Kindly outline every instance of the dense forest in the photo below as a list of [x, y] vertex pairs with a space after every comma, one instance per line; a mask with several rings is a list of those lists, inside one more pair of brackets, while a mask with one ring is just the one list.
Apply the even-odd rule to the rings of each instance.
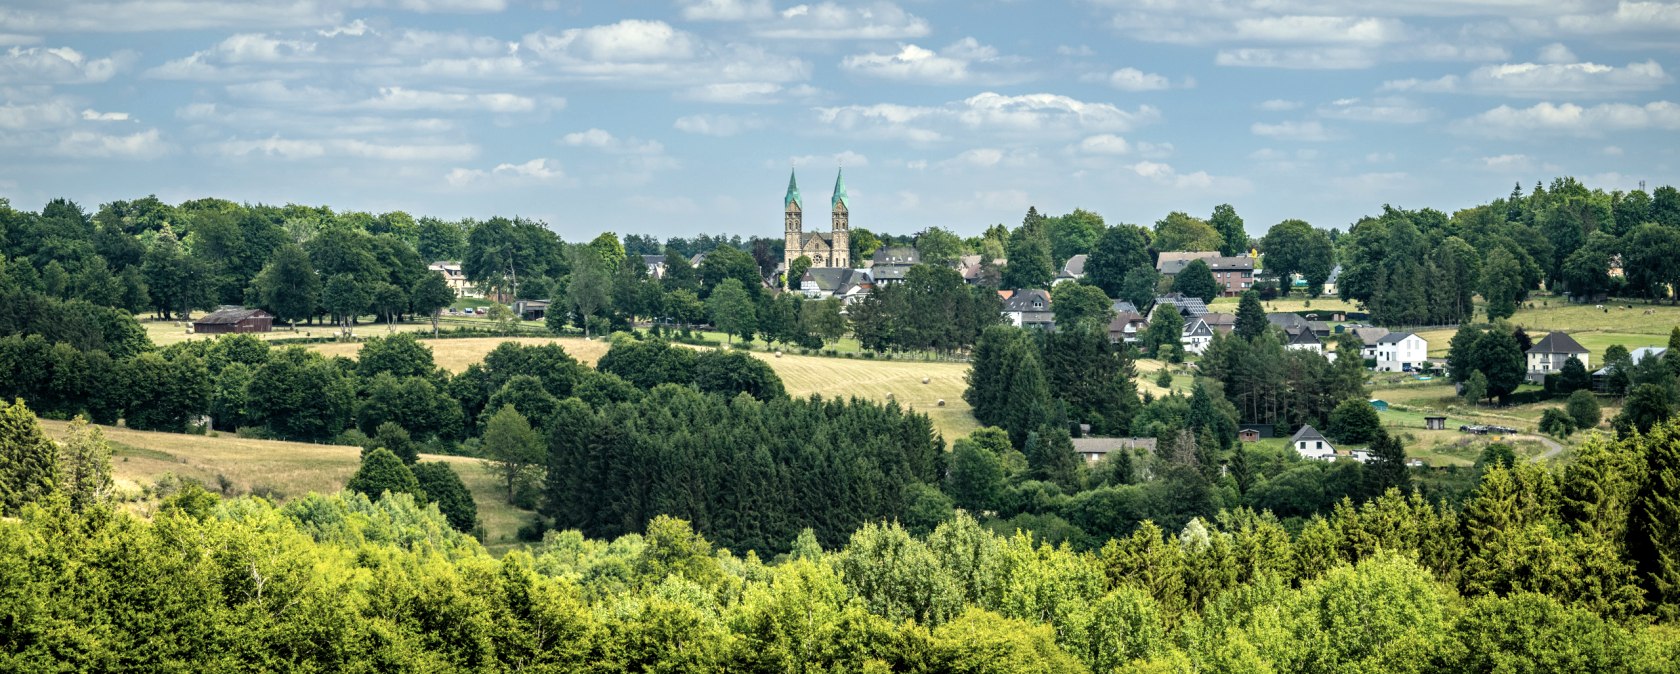
[[643, 532], [608, 541], [563, 531], [497, 560], [406, 493], [310, 495], [279, 506], [254, 496], [224, 501], [189, 482], [141, 517], [110, 502], [108, 453], [95, 433], [55, 447], [21, 404], [0, 409], [4, 521], [0, 519], [0, 669], [20, 672], [76, 670], [591, 671], [814, 671], [1082, 672], [1087, 671], [1672, 672], [1680, 658], [1680, 564], [1671, 553], [1680, 547], [1680, 428], [1663, 424], [1647, 436], [1587, 442], [1561, 474], [1526, 465], [1490, 464], [1463, 507], [1447, 507], [1393, 491], [1357, 507], [1347, 501], [1293, 533], [1269, 513], [1240, 508], [1164, 530], [1151, 522], [1087, 552], [1043, 542], [1028, 534], [998, 535], [962, 513], [919, 536], [895, 524], [862, 524], [839, 545], [825, 545], [807, 529], [773, 560], [716, 546], [681, 520], [655, 516]]

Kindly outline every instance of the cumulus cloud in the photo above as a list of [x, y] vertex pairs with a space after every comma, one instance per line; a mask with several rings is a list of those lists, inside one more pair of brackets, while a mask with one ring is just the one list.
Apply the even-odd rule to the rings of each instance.
[[101, 112], [91, 109], [85, 109], [81, 111], [81, 119], [85, 121], [111, 122], [116, 121], [127, 121], [130, 117], [128, 113], [124, 112]]
[[1160, 74], [1149, 73], [1130, 67], [1126, 67], [1114, 71], [1108, 76], [1107, 81], [1110, 86], [1123, 91], [1137, 92], [1169, 89], [1173, 86], [1169, 78]]
[[663, 145], [657, 141], [632, 138], [620, 138], [602, 129], [592, 128], [584, 131], [568, 133], [561, 137], [560, 142], [568, 146], [595, 149], [613, 153], [628, 154], [657, 155], [663, 152]]
[[1262, 102], [1257, 107], [1262, 110], [1275, 112], [1296, 110], [1302, 107], [1302, 103], [1298, 101], [1279, 99], [1271, 99]]
[[1183, 174], [1167, 163], [1144, 160], [1126, 167], [1133, 173], [1158, 185], [1178, 190], [1227, 194], [1246, 193], [1253, 188], [1246, 179], [1235, 177], [1224, 177], [1211, 175], [1205, 171], [1196, 171]]
[[[414, 90], [401, 87], [382, 87], [375, 96], [358, 103], [357, 107], [379, 110], [410, 111], [415, 110], [464, 110], [503, 113], [518, 113], [535, 111], [539, 106], [539, 101], [530, 97], [508, 93], [464, 93]], [[555, 107], [563, 107], [565, 99], [549, 99], [546, 104]]]
[[486, 183], [509, 184], [550, 181], [559, 180], [565, 177], [565, 173], [557, 162], [546, 158], [536, 158], [519, 164], [502, 163], [489, 170], [457, 167], [445, 174], [445, 182], [454, 187], [464, 187]]
[[774, 13], [769, 0], [678, 0], [677, 4], [681, 9], [681, 14], [684, 19], [695, 21], [738, 21], [770, 18]]
[[1543, 46], [1539, 51], [1538, 59], [1541, 63], [1556, 64], [1567, 64], [1579, 61], [1575, 53], [1566, 46], [1560, 43], [1554, 43]]
[[1408, 100], [1401, 98], [1388, 97], [1368, 100], [1357, 98], [1340, 99], [1318, 108], [1318, 114], [1326, 118], [1359, 121], [1406, 124], [1414, 124], [1426, 121], [1433, 117], [1433, 110], [1419, 106]]
[[1503, 138], [1527, 137], [1535, 133], [1565, 136], [1596, 137], [1618, 132], [1652, 130], [1680, 131], [1680, 106], [1670, 101], [1658, 101], [1643, 105], [1612, 103], [1584, 106], [1571, 103], [1556, 104], [1544, 101], [1527, 108], [1516, 108], [1504, 105], [1454, 123], [1453, 128], [1461, 133]]
[[823, 168], [841, 167], [862, 168], [871, 165], [868, 156], [849, 150], [833, 154], [788, 156], [785, 163], [767, 162], [767, 166], [773, 168], [789, 166], [800, 168], [808, 167]]
[[1319, 121], [1310, 121], [1300, 122], [1287, 121], [1278, 123], [1265, 123], [1257, 122], [1251, 125], [1251, 132], [1255, 135], [1283, 140], [1313, 142], [1319, 142], [1332, 140], [1334, 136]]
[[1477, 68], [1464, 76], [1450, 75], [1431, 80], [1408, 79], [1385, 82], [1380, 89], [1387, 91], [1415, 91], [1431, 93], [1462, 93], [1531, 98], [1542, 98], [1559, 95], [1605, 97], [1658, 90], [1673, 80], [1654, 59], [1619, 67], [1588, 63], [1527, 63], [1490, 65]]
[[130, 51], [120, 51], [104, 58], [93, 59], [70, 47], [47, 48], [26, 48], [14, 47], [0, 54], [0, 82], [42, 84], [82, 84], [104, 82], [131, 66], [139, 55]]
[[75, 107], [62, 97], [26, 103], [16, 103], [8, 101], [0, 104], [0, 129], [11, 130], [28, 130], [61, 127], [73, 124], [79, 117]]
[[773, 83], [803, 80], [809, 76], [809, 65], [797, 58], [774, 54], [760, 47], [735, 43], [719, 44], [710, 43], [691, 33], [677, 29], [664, 22], [632, 19], [606, 25], [566, 30], [559, 33], [538, 32], [525, 36], [520, 43], [519, 54], [529, 54], [539, 68], [551, 68], [569, 76], [634, 85], [658, 84], [692, 86], [695, 82], [722, 83], [750, 82]]
[[126, 135], [105, 134], [91, 131], [73, 131], [63, 137], [56, 148], [57, 154], [73, 157], [136, 159], [149, 159], [159, 157], [171, 151], [171, 147], [163, 140], [157, 128]]
[[301, 40], [278, 39], [265, 34], [243, 33], [230, 36], [209, 49], [197, 51], [186, 57], [169, 61], [145, 72], [146, 76], [161, 79], [186, 80], [218, 80], [251, 78], [277, 64], [294, 64], [312, 60], [318, 43]]
[[478, 154], [478, 146], [469, 143], [372, 141], [352, 138], [321, 138], [315, 139], [285, 138], [277, 135], [266, 138], [246, 139], [232, 139], [210, 144], [203, 148], [207, 153], [223, 157], [238, 158], [254, 156], [293, 160], [311, 159], [331, 156], [389, 161], [457, 161], [470, 159]]
[[815, 4], [800, 4], [782, 10], [775, 19], [762, 25], [756, 32], [762, 37], [782, 39], [829, 40], [843, 39], [852, 40], [877, 40], [919, 38], [931, 33], [926, 20], [909, 13], [891, 2], [878, 2], [863, 4], [822, 2]]
[[687, 133], [718, 137], [730, 137], [764, 126], [764, 120], [758, 117], [748, 116], [697, 114], [678, 118], [673, 125], [677, 130]]
[[952, 129], [991, 134], [1036, 137], [1061, 137], [1100, 132], [1125, 132], [1159, 120], [1161, 115], [1155, 107], [1145, 105], [1129, 111], [1107, 103], [1087, 102], [1065, 96], [1045, 93], [1009, 96], [991, 91], [940, 106], [909, 106], [893, 104], [856, 105], [816, 109], [818, 120], [839, 132], [870, 134], [878, 137], [924, 143], [944, 140]]
[[1132, 151], [1131, 144], [1122, 137], [1112, 134], [1099, 134], [1082, 139], [1078, 145], [1078, 149], [1081, 153], [1096, 155], [1123, 155], [1128, 154]]
[[936, 52], [913, 44], [902, 44], [896, 53], [870, 53], [848, 56], [840, 62], [843, 69], [865, 76], [901, 81], [931, 84], [956, 84], [976, 82], [998, 82], [1016, 79], [1015, 75], [1008, 74], [1005, 69], [1020, 60], [1000, 57], [997, 50], [970, 37], [959, 41]]

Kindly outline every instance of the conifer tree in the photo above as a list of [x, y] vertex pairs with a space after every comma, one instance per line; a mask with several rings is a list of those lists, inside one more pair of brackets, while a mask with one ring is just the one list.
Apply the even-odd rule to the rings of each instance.
[[1269, 325], [1264, 310], [1257, 293], [1251, 289], [1243, 292], [1238, 307], [1234, 332], [1245, 339], [1251, 340], [1265, 333]]
[[0, 401], [0, 516], [16, 516], [24, 505], [41, 500], [56, 490], [59, 481], [57, 451], [52, 442], [43, 434], [36, 417], [22, 400], [18, 399], [9, 405]]
[[1665, 423], [1656, 427], [1643, 441], [1646, 459], [1645, 480], [1635, 503], [1630, 532], [1631, 542], [1629, 551], [1644, 579], [1646, 588], [1659, 616], [1670, 621], [1680, 617], [1680, 430], [1674, 423]]
[[367, 495], [371, 500], [378, 500], [384, 492], [405, 493], [421, 497], [423, 493], [413, 473], [396, 455], [385, 449], [379, 448], [365, 456], [360, 467], [346, 485], [346, 489]]
[[454, 529], [461, 532], [471, 532], [477, 525], [477, 509], [471, 493], [459, 476], [447, 463], [434, 461], [415, 464], [411, 469], [419, 488], [425, 495], [427, 501], [435, 503]]

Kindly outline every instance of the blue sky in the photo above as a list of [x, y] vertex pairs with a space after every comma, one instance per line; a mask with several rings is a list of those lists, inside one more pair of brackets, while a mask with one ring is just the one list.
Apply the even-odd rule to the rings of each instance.
[[29, 210], [62, 195], [87, 206], [154, 193], [168, 201], [205, 197], [456, 217], [518, 214], [542, 219], [571, 240], [606, 230], [666, 236], [710, 232], [779, 236], [781, 200], [789, 166], [798, 166], [806, 199], [827, 196], [836, 166], [845, 165], [855, 227], [905, 234], [936, 224], [970, 235], [995, 222], [1018, 223], [1029, 204], [1053, 214], [1086, 207], [1114, 222], [1150, 223], [1175, 209], [1205, 217], [1215, 204], [1231, 202], [1256, 235], [1286, 217], [1339, 228], [1385, 204], [1453, 210], [1509, 193], [1511, 185], [1571, 174], [1604, 189], [1680, 183], [1680, 107], [1674, 79], [1680, 47], [1680, 2], [1502, 0], [1375, 2], [1270, 0], [1090, 0], [1070, 2], [792, 2], [785, 0], [267, 0], [7, 0], [0, 12], [0, 195]]

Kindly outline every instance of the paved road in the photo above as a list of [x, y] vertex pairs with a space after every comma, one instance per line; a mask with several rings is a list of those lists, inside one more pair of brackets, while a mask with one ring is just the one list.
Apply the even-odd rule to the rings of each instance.
[[1507, 436], [1513, 439], [1532, 440], [1537, 441], [1547, 447], [1546, 451], [1532, 459], [1533, 462], [1538, 463], [1544, 462], [1556, 457], [1564, 450], [1564, 446], [1552, 439], [1542, 435], [1515, 435]]

